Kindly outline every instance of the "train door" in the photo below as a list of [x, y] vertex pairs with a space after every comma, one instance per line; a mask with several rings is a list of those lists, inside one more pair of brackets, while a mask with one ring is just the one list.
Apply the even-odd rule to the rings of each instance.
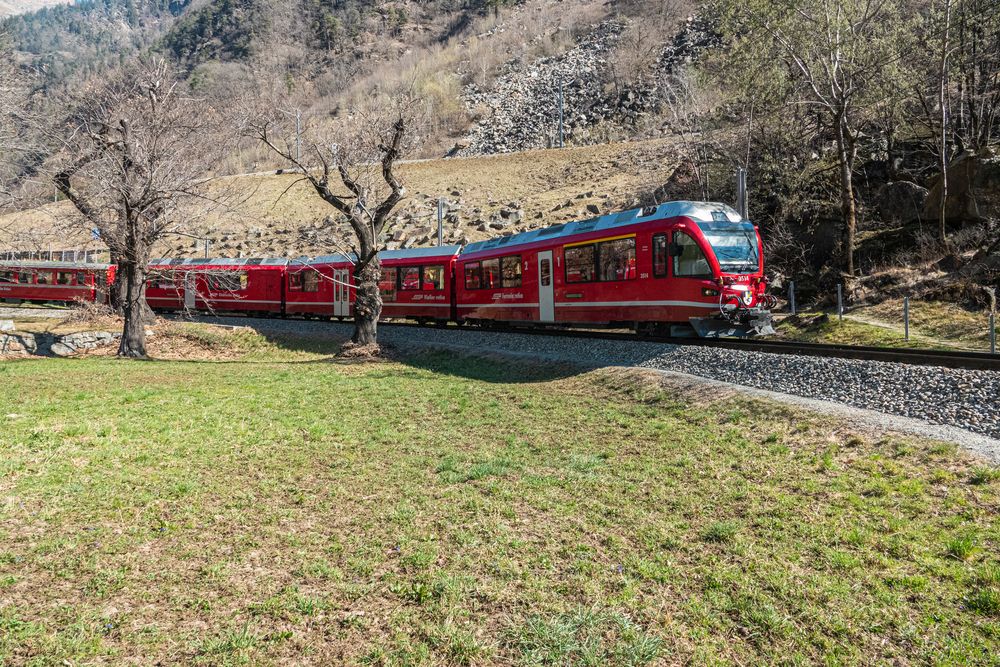
[[184, 274], [184, 305], [185, 309], [192, 310], [196, 309], [196, 296], [197, 292], [196, 283], [196, 276], [195, 272], [188, 272]]
[[553, 258], [552, 251], [538, 252], [538, 260], [539, 291], [538, 295], [539, 307], [539, 322], [555, 322], [554, 309]]
[[334, 316], [339, 317], [348, 317], [350, 314], [350, 288], [349, 283], [350, 275], [350, 271], [345, 269], [333, 269], [334, 291]]
[[717, 306], [717, 301], [714, 305], [706, 297], [706, 291], [717, 293], [718, 286], [714, 279], [713, 272], [706, 253], [692, 235], [677, 229], [672, 235], [672, 243], [670, 247], [672, 281], [670, 285], [671, 298], [679, 300], [685, 305], [690, 304], [705, 303], [705, 307], [695, 311], [682, 307], [681, 319], [686, 319], [690, 316], [708, 316], [713, 306]]

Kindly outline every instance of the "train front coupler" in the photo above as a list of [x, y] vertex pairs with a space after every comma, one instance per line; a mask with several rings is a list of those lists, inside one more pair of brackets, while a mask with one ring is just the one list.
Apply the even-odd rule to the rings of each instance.
[[729, 311], [721, 311], [719, 315], [713, 317], [697, 318], [690, 318], [689, 322], [699, 337], [708, 338], [741, 337], [748, 337], [775, 334], [771, 312], [765, 308], [757, 307], [735, 308]]
[[691, 318], [690, 323], [700, 337], [712, 338], [723, 337], [745, 337], [775, 334], [772, 317], [767, 298], [762, 295], [755, 295], [753, 289], [748, 285], [737, 285], [727, 282], [720, 297], [718, 314], [714, 317], [702, 318]]

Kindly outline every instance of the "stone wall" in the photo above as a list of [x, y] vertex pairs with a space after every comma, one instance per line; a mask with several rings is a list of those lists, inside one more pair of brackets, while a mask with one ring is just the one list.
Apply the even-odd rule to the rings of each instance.
[[117, 343], [121, 333], [99, 332], [82, 332], [60, 336], [55, 334], [43, 333], [38, 334], [10, 332], [0, 333], [0, 355], [9, 356], [43, 356], [66, 357], [72, 356], [82, 351], [91, 350]]

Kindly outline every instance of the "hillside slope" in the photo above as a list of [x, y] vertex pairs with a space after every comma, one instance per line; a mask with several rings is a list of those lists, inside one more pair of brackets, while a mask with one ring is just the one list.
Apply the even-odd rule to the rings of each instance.
[[[445, 242], [470, 241], [637, 205], [641, 198], [667, 181], [676, 167], [675, 146], [670, 140], [654, 140], [466, 158], [413, 161], [400, 167], [408, 192], [390, 229], [390, 247], [436, 244], [436, 204], [439, 197], [447, 198], [449, 215], [445, 228]], [[277, 175], [272, 173], [222, 178], [211, 184], [212, 192], [233, 194], [240, 203], [213, 214], [188, 231], [211, 239], [211, 254], [219, 256], [293, 256], [330, 253], [337, 238], [347, 238], [347, 229], [334, 236], [318, 228], [333, 211], [292, 174]], [[45, 250], [103, 248], [74, 217], [66, 201], [0, 218], [0, 247]], [[179, 236], [177, 242], [161, 250], [172, 256], [199, 256], [204, 245]]]
[[14, 15], [34, 12], [45, 7], [65, 4], [69, 4], [72, 0], [0, 0], [0, 18]]

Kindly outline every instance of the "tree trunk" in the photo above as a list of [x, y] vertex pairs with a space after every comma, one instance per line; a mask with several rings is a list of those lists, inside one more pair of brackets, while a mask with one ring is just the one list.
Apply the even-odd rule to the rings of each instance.
[[116, 314], [120, 316], [124, 314], [125, 291], [125, 282], [121, 268], [122, 263], [120, 258], [116, 253], [111, 253], [110, 260], [117, 267], [114, 281], [107, 287], [108, 291], [108, 305]]
[[939, 102], [941, 117], [940, 155], [941, 177], [941, 196], [939, 210], [939, 241], [944, 249], [948, 249], [946, 220], [948, 188], [947, 180], [948, 176], [947, 136], [948, 123], [947, 78], [949, 39], [951, 8], [951, 0], [945, 0], [945, 28], [943, 36], [939, 75]]
[[377, 345], [377, 325], [382, 309], [382, 302], [378, 284], [381, 277], [381, 267], [380, 262], [376, 256], [370, 263], [359, 269], [356, 265], [354, 275], [356, 290], [354, 309], [355, 330], [351, 341], [359, 346]]
[[123, 311], [124, 323], [122, 336], [118, 352], [118, 357], [135, 358], [143, 358], [147, 357], [145, 342], [145, 312], [148, 308], [145, 297], [146, 283], [146, 266], [142, 263], [119, 263], [120, 280], [124, 283], [124, 292]]
[[841, 116], [836, 122], [838, 155], [840, 168], [841, 202], [842, 213], [845, 227], [844, 232], [844, 264], [848, 275], [853, 277], [855, 272], [854, 257], [856, 226], [856, 211], [853, 190], [853, 149], [845, 119]]

